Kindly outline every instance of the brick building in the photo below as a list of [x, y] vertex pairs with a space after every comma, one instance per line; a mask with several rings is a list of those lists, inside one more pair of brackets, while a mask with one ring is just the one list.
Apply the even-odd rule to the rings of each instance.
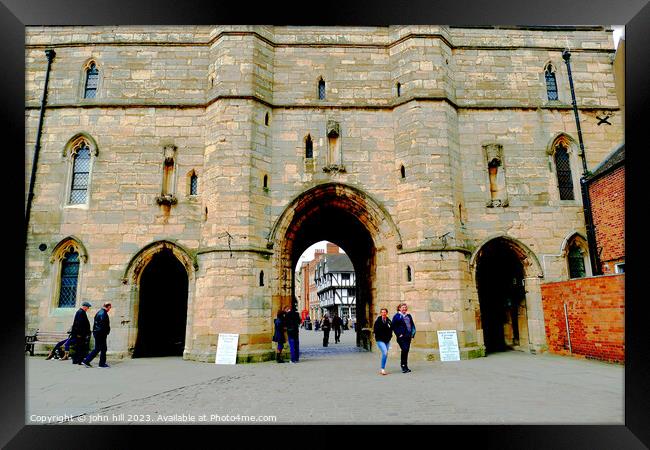
[[[612, 30], [605, 27], [464, 27], [420, 26], [373, 27], [215, 26], [167, 27], [26, 27], [26, 177], [29, 181], [48, 66], [49, 84], [31, 209], [26, 250], [26, 327], [63, 331], [68, 328], [76, 308], [84, 300], [113, 302], [109, 350], [117, 356], [144, 355], [161, 339], [169, 351], [193, 360], [214, 361], [218, 333], [239, 333], [239, 361], [271, 359], [272, 314], [295, 298], [293, 270], [304, 249], [323, 239], [341, 246], [357, 270], [357, 326], [371, 326], [380, 304], [391, 309], [406, 301], [419, 327], [412, 349], [413, 358], [438, 358], [437, 329], [456, 329], [463, 359], [508, 346], [532, 352], [547, 350], [541, 284], [570, 278], [567, 248], [582, 248], [585, 231], [579, 186], [580, 160], [567, 73], [561, 55], [565, 45], [571, 49], [573, 76], [589, 168], [597, 165], [623, 138], [622, 114], [614, 86]], [[173, 316], [164, 333], [150, 325]], [[57, 52], [49, 67], [44, 50]], [[605, 111], [610, 125], [597, 124]]]
[[624, 273], [625, 249], [625, 145], [621, 145], [599, 165], [593, 170], [587, 181], [590, 195], [595, 232], [597, 250], [602, 273], [606, 274], [619, 273]]

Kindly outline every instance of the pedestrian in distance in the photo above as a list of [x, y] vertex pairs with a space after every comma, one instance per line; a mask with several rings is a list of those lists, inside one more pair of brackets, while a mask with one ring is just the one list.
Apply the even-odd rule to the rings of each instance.
[[[87, 316], [87, 311], [93, 306], [88, 301], [84, 301], [78, 311], [76, 312], [71, 329], [71, 338], [68, 348], [73, 350], [72, 355], [72, 364], [81, 364], [88, 353], [89, 342], [91, 331], [89, 320]], [[68, 353], [66, 352], [63, 359], [67, 359]]]
[[392, 322], [388, 317], [388, 310], [385, 308], [381, 308], [380, 315], [375, 321], [373, 329], [377, 345], [381, 352], [381, 366], [380, 375], [387, 375], [385, 368], [393, 332], [392, 326]]
[[99, 363], [99, 368], [106, 368], [111, 367], [106, 362], [107, 342], [106, 344], [107, 337], [110, 332], [110, 319], [108, 313], [112, 308], [111, 302], [105, 302], [102, 307], [95, 316], [93, 327], [93, 334], [95, 341], [95, 347], [86, 357], [81, 363], [83, 365], [88, 368], [93, 367], [90, 363], [98, 353], [100, 354]]
[[340, 317], [339, 317], [337, 313], [334, 313], [334, 316], [332, 320], [332, 327], [334, 331], [335, 336], [335, 343], [340, 343], [341, 329], [342, 325], [342, 321]]
[[348, 330], [348, 318], [346, 315], [343, 319], [343, 330]]
[[314, 331], [319, 331], [320, 329], [320, 321], [316, 319], [314, 322]]
[[398, 312], [394, 316], [392, 320], [392, 326], [396, 339], [401, 350], [401, 359], [400, 363], [403, 373], [408, 373], [412, 371], [408, 367], [408, 355], [410, 348], [411, 340], [415, 337], [416, 329], [412, 316], [408, 312], [408, 307], [406, 303], [402, 303], [397, 307]]
[[328, 347], [329, 335], [331, 328], [331, 322], [329, 318], [329, 314], [325, 313], [321, 321], [321, 325], [320, 328], [322, 329], [323, 333], [323, 347]]
[[276, 363], [284, 363], [282, 356], [282, 352], [284, 345], [285, 341], [284, 320], [284, 312], [280, 309], [277, 314], [277, 316], [274, 320], [274, 333], [272, 341], [277, 343], [276, 352]]
[[291, 307], [287, 306], [285, 309], [285, 325], [287, 332], [287, 338], [289, 345], [291, 358], [290, 362], [295, 364], [299, 362], [299, 329], [301, 321], [300, 316], [297, 311], [293, 311]]

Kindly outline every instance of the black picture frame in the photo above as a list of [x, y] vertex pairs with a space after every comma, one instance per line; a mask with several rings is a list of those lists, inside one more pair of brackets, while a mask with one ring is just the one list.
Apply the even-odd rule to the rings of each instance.
[[[28, 25], [84, 25], [203, 24], [218, 23], [241, 24], [340, 25], [440, 24], [467, 25], [509, 24], [534, 25], [626, 25], [626, 203], [626, 241], [634, 244], [626, 247], [626, 323], [625, 425], [619, 426], [449, 426], [417, 427], [433, 445], [456, 445], [472, 442], [488, 448], [643, 448], [650, 445], [648, 421], [650, 414], [650, 375], [648, 360], [647, 308], [640, 275], [643, 236], [638, 228], [645, 223], [641, 213], [644, 190], [642, 154], [648, 151], [641, 138], [648, 120], [648, 59], [650, 36], [650, 8], [645, 0], [618, 2], [607, 0], [547, 0], [543, 2], [508, 0], [490, 2], [462, 0], [397, 2], [388, 0], [334, 4], [320, 2], [279, 4], [269, 2], [258, 6], [242, 2], [149, 0], [134, 3], [123, 0], [84, 2], [77, 0], [2, 0], [0, 7], [0, 31], [3, 68], [0, 72], [2, 95], [1, 113], [4, 133], [12, 138], [5, 148], [5, 167], [11, 192], [4, 197], [6, 209], [11, 211], [5, 238], [8, 249], [5, 267], [12, 291], [5, 298], [2, 333], [4, 348], [2, 371], [0, 445], [9, 448], [135, 448], [135, 438], [145, 438], [149, 444], [172, 433], [203, 435], [216, 444], [226, 443], [213, 427], [184, 425], [166, 426], [111, 426], [106, 430], [98, 426], [25, 426], [25, 360], [21, 351], [24, 337], [24, 235], [25, 193], [19, 193], [25, 179], [14, 174], [24, 174], [24, 101], [25, 68], [24, 27]], [[282, 428], [276, 435], [271, 427], [263, 426], [259, 435], [282, 446], [284, 441], [301, 442], [293, 438], [295, 428]], [[393, 434], [395, 427], [359, 430], [359, 439], [351, 438], [351, 445], [367, 445], [369, 437]], [[311, 431], [304, 435], [306, 445], [330, 430]], [[221, 432], [227, 429], [245, 438], [242, 428], [221, 426]], [[17, 264], [10, 256], [19, 255]]]

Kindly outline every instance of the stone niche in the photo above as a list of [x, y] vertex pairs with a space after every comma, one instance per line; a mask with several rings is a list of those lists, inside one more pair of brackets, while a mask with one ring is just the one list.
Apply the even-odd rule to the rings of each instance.
[[327, 159], [326, 164], [323, 168], [323, 172], [330, 173], [346, 172], [345, 166], [343, 164], [340, 130], [340, 124], [333, 120], [328, 120], [327, 123], [326, 133], [327, 137]]

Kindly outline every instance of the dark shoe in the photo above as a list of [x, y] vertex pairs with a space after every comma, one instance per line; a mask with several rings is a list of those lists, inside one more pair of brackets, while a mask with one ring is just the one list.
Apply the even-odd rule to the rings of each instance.
[[403, 368], [402, 373], [408, 373], [412, 371], [408, 368]]
[[283, 361], [281, 353], [276, 353], [276, 362], [279, 363], [284, 363], [284, 361]]
[[79, 364], [82, 365], [88, 368], [92, 368], [93, 366], [91, 364], [84, 361], [83, 361]]
[[110, 368], [110, 365], [106, 364], [102, 365], [100, 365], [97, 367], [104, 368]]

